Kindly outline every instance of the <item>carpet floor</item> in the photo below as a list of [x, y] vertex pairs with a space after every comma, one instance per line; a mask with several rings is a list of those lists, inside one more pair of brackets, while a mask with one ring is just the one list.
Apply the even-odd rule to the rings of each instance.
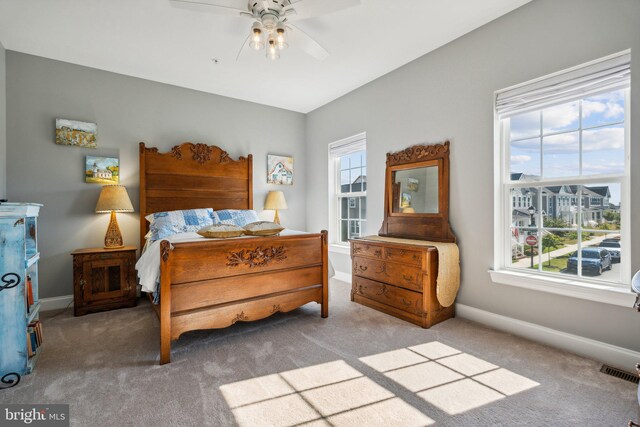
[[71, 311], [43, 315], [46, 342], [34, 373], [24, 377], [17, 387], [0, 392], [1, 403], [70, 403], [71, 424], [79, 426], [339, 426], [623, 426], [636, 415], [635, 385], [600, 373], [597, 362], [458, 319], [451, 319], [426, 330], [349, 301], [349, 285], [332, 279], [330, 287], [330, 318], [322, 320], [315, 302], [297, 310], [252, 323], [238, 323], [228, 329], [189, 332], [173, 343], [172, 364], [158, 366], [159, 323], [148, 302], [142, 302], [136, 307], [73, 318]]

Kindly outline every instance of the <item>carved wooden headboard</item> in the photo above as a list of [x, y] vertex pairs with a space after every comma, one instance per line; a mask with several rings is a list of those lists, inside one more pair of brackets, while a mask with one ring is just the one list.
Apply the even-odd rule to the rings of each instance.
[[216, 146], [186, 142], [172, 148], [169, 152], [161, 153], [154, 147], [146, 147], [144, 143], [139, 143], [140, 177], [140, 235], [141, 249], [144, 245], [148, 226], [145, 216], [151, 213], [166, 211], [198, 208], [229, 209], [253, 209], [252, 164], [252, 154], [235, 160], [231, 159], [227, 152]]

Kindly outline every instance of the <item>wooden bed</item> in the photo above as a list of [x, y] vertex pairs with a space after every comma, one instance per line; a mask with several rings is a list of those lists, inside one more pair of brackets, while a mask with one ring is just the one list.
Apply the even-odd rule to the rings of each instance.
[[[287, 312], [313, 301], [321, 304], [321, 317], [328, 317], [328, 268], [327, 231], [313, 234], [212, 240], [171, 244], [164, 239], [160, 244], [160, 303], [153, 306], [160, 319], [160, 364], [170, 363], [171, 341], [179, 338], [182, 333], [193, 330], [227, 327], [239, 321], [252, 321], [267, 317], [277, 312]], [[252, 155], [234, 160], [219, 147], [202, 144], [182, 143], [165, 154], [140, 142], [140, 236], [142, 248], [149, 225], [144, 217], [150, 213], [193, 208], [234, 209], [253, 209], [252, 173]]]

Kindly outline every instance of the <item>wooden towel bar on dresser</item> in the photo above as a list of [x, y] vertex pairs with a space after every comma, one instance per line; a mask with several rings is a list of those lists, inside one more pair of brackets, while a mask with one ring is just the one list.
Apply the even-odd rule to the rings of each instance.
[[[352, 283], [351, 300], [426, 328], [454, 316], [454, 306], [453, 302], [459, 281], [458, 253], [454, 235], [449, 224], [449, 141], [442, 144], [413, 146], [399, 152], [387, 154], [384, 220], [379, 235], [350, 240], [352, 263]], [[455, 275], [445, 282], [456, 286], [438, 288], [438, 275], [443, 266], [439, 264], [440, 255], [438, 247], [447, 253], [446, 265], [448, 274], [455, 270]]]

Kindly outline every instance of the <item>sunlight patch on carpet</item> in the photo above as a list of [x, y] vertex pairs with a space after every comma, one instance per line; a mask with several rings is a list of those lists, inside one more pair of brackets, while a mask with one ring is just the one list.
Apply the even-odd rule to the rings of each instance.
[[503, 399], [507, 397], [537, 387], [539, 383], [472, 355], [468, 354], [439, 342], [435, 341], [402, 349], [362, 357], [359, 360], [386, 376], [432, 405], [452, 415], [459, 414]]

